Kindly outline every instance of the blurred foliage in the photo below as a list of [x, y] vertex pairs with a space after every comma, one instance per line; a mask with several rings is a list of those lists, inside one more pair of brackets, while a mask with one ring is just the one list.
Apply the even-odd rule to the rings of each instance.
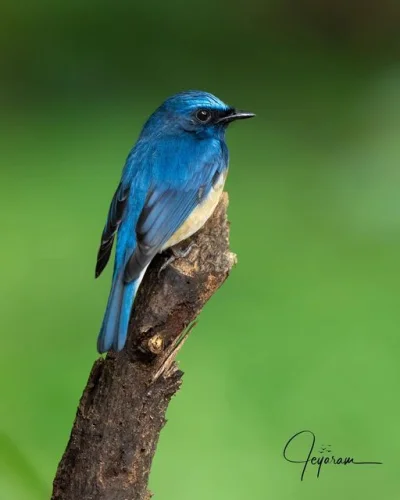
[[[93, 278], [96, 251], [105, 216], [125, 158], [146, 117], [167, 95], [186, 88], [205, 88], [230, 103], [258, 113], [254, 121], [233, 125], [228, 135], [231, 157], [229, 189], [232, 246], [240, 262], [225, 285], [207, 306], [194, 333], [179, 358], [186, 377], [183, 389], [171, 404], [168, 423], [161, 436], [150, 484], [160, 499], [352, 499], [396, 499], [399, 485], [396, 463], [400, 440], [398, 429], [399, 331], [400, 173], [400, 53], [398, 33], [400, 6], [396, 1], [292, 0], [189, 3], [77, 1], [56, 4], [42, 0], [37, 2], [3, 2], [0, 20], [0, 144], [1, 150], [0, 219], [3, 235], [0, 290], [2, 410], [0, 414], [0, 499], [37, 500], [49, 497], [52, 478], [67, 441], [78, 400], [96, 354], [95, 343], [109, 288], [110, 271], [96, 283]], [[334, 454], [384, 462], [383, 466], [326, 467], [318, 481], [311, 470], [302, 484], [298, 467], [283, 460], [282, 449], [291, 435], [305, 428], [313, 429], [319, 443], [331, 442]]]

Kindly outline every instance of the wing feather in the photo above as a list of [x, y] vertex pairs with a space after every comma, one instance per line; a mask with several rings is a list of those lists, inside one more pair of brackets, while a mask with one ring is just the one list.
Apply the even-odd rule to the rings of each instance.
[[95, 274], [96, 279], [100, 275], [108, 263], [111, 253], [116, 232], [121, 222], [124, 212], [129, 193], [129, 186], [127, 186], [121, 181], [115, 193], [111, 202], [107, 220], [102, 235], [100, 245], [98, 252]]
[[195, 173], [191, 172], [186, 179], [180, 179], [179, 185], [159, 183], [151, 188], [136, 225], [137, 247], [126, 264], [124, 276], [125, 281], [129, 282], [137, 278], [142, 270], [161, 249], [164, 245], [186, 220], [197, 205], [209, 192], [213, 184], [213, 180], [226, 166], [225, 159], [216, 154], [210, 161], [204, 163]]

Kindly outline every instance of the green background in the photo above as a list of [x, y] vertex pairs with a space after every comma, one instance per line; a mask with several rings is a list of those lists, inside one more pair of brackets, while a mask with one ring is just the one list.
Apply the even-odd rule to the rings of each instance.
[[[200, 322], [178, 358], [185, 373], [183, 388], [171, 403], [151, 474], [150, 487], [161, 500], [395, 499], [400, 487], [399, 377], [400, 131], [400, 5], [393, 1], [317, 1], [175, 2], [79, 1], [3, 2], [0, 20], [0, 204], [1, 249], [0, 312], [1, 330], [0, 500], [36, 500], [49, 498], [52, 478], [66, 444], [80, 395], [96, 356], [95, 343], [109, 289], [110, 269], [96, 282], [93, 276], [97, 247], [105, 217], [126, 156], [147, 116], [169, 95], [188, 88], [208, 89], [230, 104], [258, 113], [255, 120], [234, 124], [227, 135], [232, 159], [227, 186], [230, 196], [231, 244], [240, 261], [227, 282], [201, 313]], [[318, 445], [331, 443], [333, 454], [383, 462], [380, 466], [325, 466], [318, 481], [311, 466], [300, 483], [301, 465], [285, 462], [281, 453], [288, 438], [305, 428], [315, 432]], [[307, 454], [306, 439], [293, 450], [299, 460]]]

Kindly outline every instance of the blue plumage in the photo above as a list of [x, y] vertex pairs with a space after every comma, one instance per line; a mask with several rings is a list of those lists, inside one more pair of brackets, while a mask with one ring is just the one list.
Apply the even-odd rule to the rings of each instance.
[[237, 119], [250, 118], [254, 114], [236, 111], [211, 94], [198, 91], [189, 91], [177, 94], [169, 98], [153, 113], [144, 126], [137, 142], [127, 158], [120, 183], [114, 195], [101, 240], [96, 269], [96, 277], [100, 275], [109, 260], [115, 235], [118, 233], [112, 286], [97, 345], [99, 353], [113, 349], [119, 352], [125, 345], [130, 315], [135, 296], [148, 265], [156, 254], [195, 233], [212, 213], [222, 189], [228, 166], [228, 151], [225, 142], [225, 132], [227, 124]]

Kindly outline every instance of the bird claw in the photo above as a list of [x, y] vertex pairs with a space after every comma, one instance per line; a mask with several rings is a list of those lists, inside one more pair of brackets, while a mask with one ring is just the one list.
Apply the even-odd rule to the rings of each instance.
[[194, 242], [190, 242], [185, 249], [174, 247], [171, 248], [172, 253], [175, 259], [182, 258], [186, 257], [191, 251], [193, 248], [197, 246]]
[[157, 276], [160, 277], [162, 271], [172, 263], [177, 258], [173, 255], [171, 255], [162, 265], [159, 270]]
[[172, 263], [177, 259], [186, 257], [196, 245], [194, 244], [196, 243], [192, 242], [184, 249], [177, 248], [175, 247], [171, 247], [170, 249], [172, 254], [170, 256], [163, 264], [160, 268], [158, 272], [158, 277], [160, 277], [161, 272]]

